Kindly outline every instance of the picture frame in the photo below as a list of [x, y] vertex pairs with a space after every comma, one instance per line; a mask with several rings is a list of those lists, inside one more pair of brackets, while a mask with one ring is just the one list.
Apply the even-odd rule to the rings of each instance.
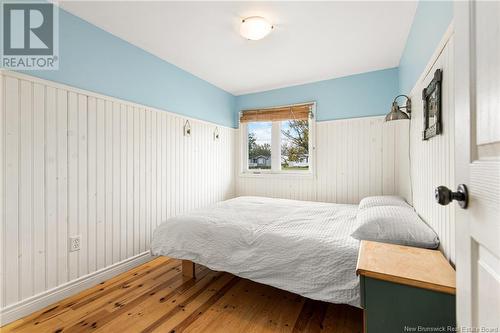
[[442, 69], [437, 69], [434, 73], [434, 77], [427, 87], [423, 89], [422, 93], [423, 105], [424, 127], [422, 140], [428, 140], [433, 137], [442, 133], [441, 112], [441, 100], [442, 94], [441, 90], [442, 82]]

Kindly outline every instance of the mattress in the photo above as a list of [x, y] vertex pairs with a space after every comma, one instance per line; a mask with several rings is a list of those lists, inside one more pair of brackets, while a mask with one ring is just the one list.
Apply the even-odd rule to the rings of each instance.
[[151, 246], [152, 254], [190, 260], [217, 271], [225, 271], [244, 278], [293, 292], [312, 299], [359, 306], [359, 280], [355, 273], [359, 245], [359, 241], [350, 236], [357, 226], [356, 221], [357, 205], [334, 204], [259, 197], [237, 197], [206, 208], [195, 210], [183, 215], [168, 219], [155, 230]]

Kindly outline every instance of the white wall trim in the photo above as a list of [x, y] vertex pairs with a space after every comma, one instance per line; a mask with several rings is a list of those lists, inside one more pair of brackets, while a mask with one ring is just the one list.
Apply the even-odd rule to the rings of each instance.
[[45, 307], [84, 290], [92, 287], [119, 274], [127, 271], [152, 259], [149, 250], [140, 254], [124, 260], [120, 262], [76, 279], [64, 284], [14, 304], [8, 306], [0, 310], [0, 327], [35, 312]]
[[70, 90], [75, 93], [106, 100], [109, 101], [124, 104], [128, 106], [140, 108], [145, 108], [154, 111], [164, 112], [172, 116], [177, 116], [188, 120], [191, 122], [193, 121], [209, 125], [236, 130], [236, 128], [209, 121], [191, 117], [183, 114], [170, 111], [163, 109], [159, 109], [145, 104], [141, 104], [130, 101], [94, 92], [54, 81], [42, 79], [37, 77], [0, 68], [0, 76], [8, 76], [19, 79], [51, 86], [59, 89]]
[[[357, 120], [365, 120], [376, 119], [385, 118], [385, 115], [378, 115], [376, 116], [357, 117], [347, 118], [336, 119], [324, 120], [316, 120], [316, 123], [326, 124], [328, 123], [347, 122]], [[389, 108], [387, 112], [388, 114], [389, 112]]]

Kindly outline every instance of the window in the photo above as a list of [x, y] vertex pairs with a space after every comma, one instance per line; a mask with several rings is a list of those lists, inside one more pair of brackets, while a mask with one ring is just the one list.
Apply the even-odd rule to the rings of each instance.
[[272, 122], [250, 122], [247, 124], [248, 132], [248, 169], [271, 169], [271, 154]]
[[312, 170], [312, 118], [314, 103], [309, 103], [284, 107], [256, 110], [248, 110], [241, 113], [240, 119], [242, 138], [242, 161], [244, 173], [292, 173], [309, 174]]
[[305, 171], [309, 170], [309, 120], [287, 120], [280, 122], [281, 160], [281, 170], [301, 170]]

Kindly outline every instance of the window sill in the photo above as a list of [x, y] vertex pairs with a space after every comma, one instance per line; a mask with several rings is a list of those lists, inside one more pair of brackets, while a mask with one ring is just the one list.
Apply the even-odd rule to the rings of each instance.
[[241, 172], [239, 176], [242, 178], [292, 178], [313, 179], [315, 175], [311, 172], [263, 172], [259, 173], [247, 172]]

